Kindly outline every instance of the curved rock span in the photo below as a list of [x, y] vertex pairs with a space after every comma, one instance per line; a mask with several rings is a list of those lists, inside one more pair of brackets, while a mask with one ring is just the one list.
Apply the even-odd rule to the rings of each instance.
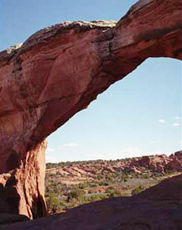
[[8, 207], [15, 196], [18, 207], [15, 212], [34, 218], [44, 215], [46, 210], [44, 200], [44, 177], [45, 165], [44, 160], [45, 138], [62, 125], [76, 113], [85, 108], [101, 93], [113, 83], [123, 78], [149, 57], [170, 57], [180, 59], [182, 58], [181, 36], [182, 32], [182, 0], [139, 0], [119, 22], [94, 21], [89, 23], [85, 22], [65, 22], [42, 30], [34, 34], [22, 45], [16, 46], [0, 53], [0, 123], [1, 129], [0, 140], [0, 173], [3, 173], [1, 187], [2, 193], [8, 189], [13, 191], [14, 196], [9, 195], [6, 199], [2, 196]]

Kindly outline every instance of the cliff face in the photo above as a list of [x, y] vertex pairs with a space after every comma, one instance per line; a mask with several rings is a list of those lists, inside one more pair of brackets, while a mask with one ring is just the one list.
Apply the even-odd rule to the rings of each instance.
[[0, 213], [18, 214], [22, 214], [27, 216], [30, 218], [38, 218], [46, 215], [46, 208], [44, 196], [44, 192], [45, 162], [45, 152], [47, 144], [45, 140], [41, 144], [37, 145], [37, 147], [33, 150], [28, 151], [26, 155], [24, 160], [22, 160], [19, 167], [6, 173], [0, 175]]
[[[97, 96], [105, 90], [113, 83], [121, 79], [132, 71], [148, 57], [170, 57], [180, 59], [182, 58], [181, 36], [182, 28], [182, 4], [180, 0], [141, 0], [135, 4], [123, 18], [117, 23], [104, 21], [63, 23], [55, 26], [44, 29], [34, 34], [22, 45], [17, 47], [13, 47], [0, 53], [0, 124], [1, 128], [0, 141], [0, 173], [6, 173], [10, 171], [17, 177], [18, 183], [14, 185], [23, 203], [19, 207], [18, 212], [23, 213], [30, 217], [34, 216], [32, 206], [30, 212], [24, 211], [23, 207], [34, 205], [29, 200], [37, 199], [44, 196], [43, 191], [43, 185], [42, 181], [44, 176], [40, 173], [43, 164], [39, 165], [38, 159], [30, 156], [35, 155], [41, 155], [39, 147], [46, 137], [62, 125], [76, 113], [81, 110], [86, 108]], [[29, 186], [31, 180], [32, 188], [22, 192], [22, 188], [19, 190], [21, 182]], [[40, 170], [32, 170], [38, 164]], [[25, 170], [27, 176], [23, 176], [21, 170]], [[43, 198], [39, 206], [44, 207]], [[38, 191], [35, 195], [31, 194], [33, 190]], [[36, 179], [36, 183], [32, 182]], [[41, 189], [37, 189], [40, 185]], [[39, 205], [35, 205], [34, 209]]]

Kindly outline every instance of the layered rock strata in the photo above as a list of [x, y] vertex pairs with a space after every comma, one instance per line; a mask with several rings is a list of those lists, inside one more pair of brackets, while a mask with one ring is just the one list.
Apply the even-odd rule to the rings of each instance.
[[[181, 36], [182, 28], [182, 4], [181, 0], [139, 0], [119, 22], [94, 21], [89, 23], [80, 21], [71, 23], [69, 22], [62, 23], [42, 30], [31, 36], [22, 46], [14, 47], [0, 53], [0, 125], [1, 129], [0, 140], [0, 173], [4, 173], [13, 172], [13, 176], [19, 181], [11, 186], [17, 191], [17, 196], [20, 196], [20, 202], [17, 211], [30, 217], [30, 218], [43, 215], [45, 209], [43, 188], [44, 166], [36, 157], [41, 155], [39, 146], [44, 145], [44, 139], [62, 125], [76, 113], [81, 110], [86, 108], [97, 96], [105, 90], [113, 83], [123, 78], [149, 57], [170, 57], [178, 59], [182, 58]], [[39, 200], [41, 196], [41, 202], [34, 202], [34, 200]]]
[[90, 162], [91, 161], [81, 162], [74, 162], [73, 164], [69, 165], [60, 166], [56, 165], [53, 167], [47, 169], [46, 172], [48, 175], [52, 175], [59, 174], [60, 181], [68, 181], [68, 185], [71, 182], [77, 184], [79, 180], [81, 183], [89, 178], [94, 178], [96, 174], [101, 174], [105, 172], [112, 173], [131, 173], [145, 175], [154, 175], [157, 173], [164, 174], [167, 172], [182, 172], [182, 150], [168, 156], [164, 154], [160, 155], [139, 157], [124, 159], [125, 160], [105, 161], [107, 160]]

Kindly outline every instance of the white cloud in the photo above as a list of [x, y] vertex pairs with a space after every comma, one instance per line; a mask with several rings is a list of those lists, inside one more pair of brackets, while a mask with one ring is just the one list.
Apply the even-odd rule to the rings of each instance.
[[62, 145], [65, 147], [77, 147], [78, 145], [78, 143], [74, 142], [69, 142], [71, 143], [66, 143]]
[[179, 120], [181, 118], [179, 116], [175, 116], [174, 118], [175, 120]]
[[46, 151], [49, 152], [53, 152], [56, 151], [52, 148], [48, 147]]
[[177, 127], [179, 126], [179, 123], [173, 123], [172, 126]]
[[58, 161], [58, 159], [52, 156], [46, 155], [46, 163], [57, 163]]
[[159, 119], [158, 122], [161, 123], [165, 123], [165, 120], [163, 119]]

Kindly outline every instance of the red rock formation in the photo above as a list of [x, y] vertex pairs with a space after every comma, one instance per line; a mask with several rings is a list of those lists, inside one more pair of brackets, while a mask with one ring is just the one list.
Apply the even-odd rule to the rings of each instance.
[[[32, 36], [19, 48], [15, 47], [0, 53], [0, 120], [1, 131], [0, 138], [0, 173], [4, 173], [15, 169], [18, 182], [16, 188], [24, 204], [19, 206], [19, 212], [32, 217], [34, 211], [30, 210], [33, 200], [43, 196], [43, 185], [41, 181], [43, 175], [39, 174], [41, 170], [32, 170], [38, 164], [35, 158], [31, 161], [31, 154], [36, 155], [38, 146], [47, 136], [58, 128], [79, 111], [87, 107], [97, 96], [105, 90], [113, 83], [121, 79], [132, 71], [148, 57], [169, 57], [182, 59], [181, 38], [182, 27], [181, 29], [182, 20], [181, 16], [182, 6], [181, 0], [139, 0], [118, 23], [101, 21], [88, 23], [84, 22], [64, 23], [39, 31]], [[38, 190], [41, 186], [41, 193], [37, 191], [34, 198], [33, 190]], [[34, 205], [40, 208], [41, 204], [45, 207], [42, 201]], [[20, 192], [23, 188], [27, 192]], [[22, 175], [23, 170], [27, 175]], [[40, 212], [39, 216], [45, 212]], [[24, 211], [24, 206], [27, 206]], [[30, 185], [32, 181], [32, 188]]]
[[182, 151], [180, 151], [176, 152], [173, 156], [173, 153], [170, 157], [170, 159], [171, 159], [165, 167], [165, 170], [173, 170], [182, 171]]
[[139, 170], [142, 166], [144, 168], [148, 168], [148, 169], [153, 171], [154, 172], [164, 173], [167, 170], [173, 170], [181, 172], [182, 170], [182, 151], [175, 152], [177, 153], [172, 154], [168, 157], [164, 154], [156, 156], [145, 156], [140, 158], [134, 159], [133, 159], [128, 167], [129, 168], [133, 167], [131, 166], [136, 166]]
[[36, 149], [28, 151], [25, 159], [21, 163], [19, 168], [12, 170], [8, 173], [0, 175], [0, 213], [10, 213], [23, 214], [31, 218], [37, 218], [46, 215], [46, 209], [44, 197], [44, 186], [45, 164], [45, 158], [46, 140], [36, 147]]
[[164, 174], [167, 171], [177, 171], [182, 172], [182, 150], [168, 156], [164, 154], [160, 155], [151, 156], [147, 156], [132, 158], [122, 160], [108, 161], [97, 161], [93, 163], [87, 162], [80, 162], [65, 166], [57, 166], [54, 168], [47, 169], [45, 173], [51, 174], [55, 174], [59, 173], [60, 181], [67, 181], [68, 185], [71, 181], [77, 183], [79, 181], [83, 181], [89, 178], [94, 178], [96, 174], [101, 174], [105, 172], [111, 173], [115, 173], [117, 172], [122, 173], [131, 172], [135, 174], [142, 174], [151, 175], [156, 173], [160, 173]]

